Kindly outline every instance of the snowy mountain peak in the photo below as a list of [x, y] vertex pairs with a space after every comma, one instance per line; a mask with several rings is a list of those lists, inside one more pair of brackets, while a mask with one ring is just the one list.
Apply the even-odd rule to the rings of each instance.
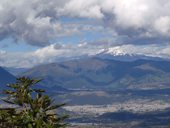
[[131, 53], [129, 53], [123, 49], [119, 46], [115, 46], [117, 47], [112, 47], [105, 49], [100, 50], [98, 53], [98, 54], [102, 54], [116, 56], [124, 56], [128, 55], [129, 56], [133, 56], [133, 54]]
[[[125, 49], [120, 46], [115, 46], [117, 47], [112, 47], [104, 49], [102, 49], [97, 53], [99, 54], [96, 54], [97, 57], [107, 59], [111, 59], [123, 61], [132, 61], [140, 59], [153, 60], [165, 60], [162, 58], [156, 57], [149, 55], [143, 55], [139, 53], [134, 54], [136, 53], [132, 52], [134, 51], [129, 49]], [[164, 59], [167, 60], [169, 59]]]
[[117, 47], [113, 47], [108, 49], [106, 52], [106, 54], [110, 54], [114, 56], [125, 55], [127, 54], [125, 51], [118, 46]]

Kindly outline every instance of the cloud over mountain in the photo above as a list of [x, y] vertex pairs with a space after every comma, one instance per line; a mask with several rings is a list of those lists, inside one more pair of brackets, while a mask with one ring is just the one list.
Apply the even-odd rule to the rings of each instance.
[[[30, 1], [28, 0], [16, 0], [15, 2], [11, 0], [0, 0], [0, 43], [5, 39], [13, 39], [13, 42], [26, 43], [32, 47], [37, 46], [35, 50], [24, 52], [16, 52], [7, 51], [3, 48], [4, 44], [0, 47], [2, 49], [0, 52], [0, 65], [24, 67], [30, 67], [37, 64], [59, 60], [59, 58], [75, 58], [78, 56], [85, 56], [94, 55], [104, 50], [113, 49], [119, 50], [129, 54], [138, 54], [158, 57], [169, 58], [170, 54], [169, 52], [170, 46], [170, 1], [168, 0], [87, 0], [37, 0]], [[10, 43], [5, 46], [9, 47]]]
[[136, 45], [128, 44], [116, 46], [110, 46], [98, 45], [84, 42], [84, 43], [77, 44], [73, 45], [67, 44], [69, 45], [56, 44], [52, 44], [48, 46], [34, 50], [36, 51], [21, 53], [23, 52], [14, 53], [10, 52], [0, 51], [0, 56], [1, 56], [0, 60], [0, 64], [1, 66], [12, 67], [25, 67], [23, 68], [32, 67], [40, 64], [49, 63], [53, 63], [53, 62], [66, 60], [75, 59], [83, 57], [91, 57], [95, 56], [99, 54], [108, 54], [112, 56], [124, 56], [122, 55], [139, 56], [158, 57], [166, 59], [170, 59], [170, 46], [169, 44], [162, 46], [159, 45], [161, 44], [140, 45]]

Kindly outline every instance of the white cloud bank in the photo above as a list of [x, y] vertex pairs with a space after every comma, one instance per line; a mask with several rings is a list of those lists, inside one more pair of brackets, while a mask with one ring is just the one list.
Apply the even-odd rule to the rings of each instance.
[[58, 61], [70, 59], [74, 59], [86, 56], [93, 56], [97, 54], [101, 53], [104, 51], [107, 53], [114, 55], [122, 55], [126, 54], [135, 55], [143, 55], [153, 57], [159, 57], [167, 59], [170, 59], [170, 46], [169, 44], [162, 46], [153, 44], [149, 45], [134, 45], [130, 44], [118, 46], [113, 46], [105, 47], [101, 45], [92, 45], [85, 42], [85, 43], [80, 44], [76, 45], [66, 45], [54, 44], [44, 47], [32, 52], [22, 53], [10, 53], [3, 51], [0, 52], [0, 56], [1, 56], [0, 60], [0, 64], [1, 66], [12, 67], [26, 67], [24, 68], [32, 67], [37, 65], [46, 63], [50, 63]]
[[169, 35], [169, 31], [170, 27], [169, 23], [170, 13], [169, 9], [170, 7], [170, 1], [168, 0], [89, 0], [91, 1], [83, 0], [78, 0], [80, 1], [74, 0], [70, 0], [70, 1], [66, 3], [64, 7], [61, 9], [59, 9], [59, 13], [60, 12], [64, 15], [75, 17], [93, 18], [102, 19], [106, 18], [108, 14], [111, 20], [112, 18], [112, 23], [115, 23], [118, 27], [122, 27], [125, 29], [131, 28], [135, 29], [139, 29], [142, 28], [152, 32], [153, 31], [160, 33], [164, 35]]
[[[0, 0], [0, 40], [11, 36], [16, 41], [20, 40], [24, 40], [28, 43], [32, 45], [43, 46], [48, 45], [52, 39], [63, 36], [68, 36], [68, 34], [72, 34], [76, 33], [73, 28], [66, 28], [60, 18], [63, 17], [81, 18], [85, 18], [98, 21], [103, 25], [111, 28], [118, 32], [120, 35], [124, 35], [125, 31], [127, 35], [139, 36], [143, 35], [144, 36], [160, 38], [165, 37], [170, 37], [170, 10], [169, 12], [170, 4], [170, 0], [61, 0], [32, 0], [34, 1], [26, 0]], [[130, 31], [128, 34], [126, 31]]]

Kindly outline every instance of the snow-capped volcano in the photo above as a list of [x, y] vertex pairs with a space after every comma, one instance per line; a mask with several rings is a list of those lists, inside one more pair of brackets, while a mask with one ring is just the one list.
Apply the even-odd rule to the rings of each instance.
[[100, 58], [107, 59], [111, 59], [125, 61], [132, 61], [140, 59], [155, 60], [165, 60], [162, 58], [153, 56], [148, 54], [149, 55], [140, 54], [142, 53], [137, 53], [137, 52], [135, 53], [133, 49], [125, 49], [120, 46], [115, 46], [117, 47], [112, 47], [105, 49], [100, 50], [96, 56]]
[[117, 47], [113, 47], [106, 49], [102, 49], [99, 54], [108, 54], [114, 56], [123, 56], [128, 54], [131, 55], [124, 50], [120, 48], [122, 47], [118, 46], [115, 46]]

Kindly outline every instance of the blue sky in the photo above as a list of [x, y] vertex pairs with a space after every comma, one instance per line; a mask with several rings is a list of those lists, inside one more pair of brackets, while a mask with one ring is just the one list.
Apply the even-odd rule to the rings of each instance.
[[32, 46], [28, 44], [24, 41], [15, 42], [14, 40], [10, 38], [6, 38], [6, 39], [0, 41], [0, 46], [2, 51], [3, 50], [9, 52], [25, 52], [34, 51], [39, 48], [35, 46]]
[[15, 2], [11, 0], [7, 0], [3, 1], [0, 1], [0, 65], [10, 67], [31, 67], [38, 64], [54, 62], [62, 58], [73, 58], [84, 55], [94, 55], [99, 53], [104, 50], [108, 50], [113, 49], [112, 53], [121, 52], [133, 54], [140, 54], [150, 56], [166, 58], [170, 59], [170, 11], [169, 13], [170, 4], [170, 0], [120, 0], [122, 1], [114, 0], [59, 0], [36, 0], [32, 1], [24, 0], [16, 0]]

